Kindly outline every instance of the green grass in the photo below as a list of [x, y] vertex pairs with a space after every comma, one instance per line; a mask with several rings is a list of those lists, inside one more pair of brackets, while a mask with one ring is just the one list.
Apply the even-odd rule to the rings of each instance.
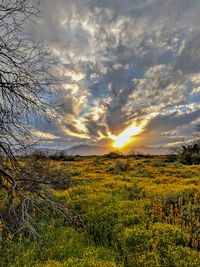
[[144, 159], [119, 159], [99, 158], [82, 158], [81, 160], [68, 163], [58, 162], [57, 167], [64, 171], [69, 170], [73, 175], [72, 179], [84, 179], [84, 182], [68, 190], [54, 191], [57, 198], [68, 202], [70, 208], [74, 209], [81, 217], [83, 222], [81, 227], [74, 222], [70, 225], [66, 225], [63, 218], [59, 216], [50, 219], [43, 217], [38, 218], [38, 227], [42, 238], [37, 241], [33, 240], [25, 241], [19, 235], [16, 239], [8, 238], [0, 243], [0, 266], [112, 266], [200, 266], [200, 175], [200, 167], [196, 165], [186, 166], [176, 163], [166, 163], [164, 157]]

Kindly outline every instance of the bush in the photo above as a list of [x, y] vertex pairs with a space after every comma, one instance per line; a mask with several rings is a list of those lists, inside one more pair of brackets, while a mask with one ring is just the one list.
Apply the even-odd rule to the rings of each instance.
[[130, 166], [130, 162], [131, 161], [127, 160], [124, 162], [123, 162], [119, 160], [117, 160], [115, 164], [116, 168], [118, 168], [121, 172], [122, 170], [122, 172], [127, 170]]
[[35, 160], [33, 161], [40, 160], [44, 160], [48, 159], [48, 154], [46, 152], [38, 150], [35, 150], [34, 152], [26, 154], [21, 155], [19, 158], [19, 159], [23, 161], [26, 160]]
[[64, 151], [60, 151], [55, 153], [54, 153], [50, 155], [49, 154], [49, 159], [59, 161], [76, 161], [76, 158], [73, 156], [67, 155]]
[[133, 150], [134, 151], [128, 152], [130, 153], [126, 156], [131, 157], [136, 159], [145, 158], [153, 158], [156, 156], [154, 155], [148, 154], [144, 154], [141, 152], [137, 152]]
[[87, 228], [88, 233], [92, 236], [94, 240], [96, 245], [101, 245], [112, 246], [113, 244], [116, 240], [116, 232], [114, 228], [116, 227], [118, 219], [120, 216], [120, 212], [115, 205], [109, 205], [109, 203], [104, 206], [91, 208], [83, 218], [85, 224]]
[[168, 246], [177, 246], [181, 245], [183, 246], [187, 246], [189, 242], [189, 234], [180, 227], [176, 225], [172, 225], [167, 223], [155, 223], [153, 226], [153, 231], [154, 243], [156, 243], [157, 248], [164, 253], [168, 248]]
[[168, 163], [172, 163], [177, 161], [177, 155], [175, 154], [171, 154], [167, 155], [165, 162]]
[[180, 163], [188, 165], [199, 164], [200, 164], [200, 140], [187, 144], [186, 145], [182, 145], [178, 150], [178, 159], [180, 162]]
[[120, 234], [119, 238], [122, 248], [124, 254], [134, 252], [139, 252], [149, 250], [151, 247], [151, 242], [152, 235], [150, 230], [147, 230], [145, 226], [139, 225], [135, 225], [131, 228], [127, 228]]
[[200, 153], [195, 153], [193, 154], [192, 155], [192, 163], [198, 165], [196, 164], [200, 164]]
[[116, 158], [120, 158], [124, 156], [119, 152], [113, 152], [115, 151], [111, 152], [107, 154], [106, 154], [102, 157], [112, 159]]
[[119, 173], [127, 171], [130, 167], [130, 162], [128, 159], [124, 162], [123, 162], [119, 160], [116, 161], [114, 165], [110, 166], [107, 170], [107, 171], [112, 173], [115, 174], [121, 174]]

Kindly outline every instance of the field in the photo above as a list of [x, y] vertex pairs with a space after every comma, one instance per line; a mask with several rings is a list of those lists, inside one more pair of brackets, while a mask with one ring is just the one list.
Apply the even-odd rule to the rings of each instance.
[[54, 194], [56, 198], [68, 204], [69, 208], [77, 213], [73, 218], [71, 222], [66, 224], [65, 219], [61, 216], [45, 217], [35, 214], [38, 228], [42, 238], [38, 240], [24, 240], [20, 235], [16, 238], [9, 237], [3, 241], [1, 235], [1, 225], [0, 229], [0, 266], [110, 266], [200, 266], [200, 169], [200, 165], [184, 165], [177, 162], [167, 162], [164, 156], [127, 158], [112, 159], [103, 157], [81, 157], [73, 161], [64, 161], [54, 162], [54, 168], [69, 174], [73, 181], [72, 186], [67, 190], [55, 190]]

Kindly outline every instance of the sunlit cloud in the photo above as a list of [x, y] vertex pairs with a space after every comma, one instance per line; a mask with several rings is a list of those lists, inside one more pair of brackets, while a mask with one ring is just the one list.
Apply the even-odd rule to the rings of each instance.
[[89, 137], [86, 133], [78, 133], [71, 131], [65, 127], [64, 126], [60, 126], [61, 129], [63, 133], [67, 134], [66, 135], [82, 139], [90, 139], [90, 135]]
[[71, 90], [72, 95], [73, 94], [77, 94], [79, 90], [79, 88], [77, 84], [64, 84], [64, 88], [68, 90]]
[[169, 147], [177, 147], [182, 145], [186, 145], [194, 141], [199, 140], [199, 137], [195, 137], [197, 138], [193, 138], [188, 140], [180, 141], [169, 143], [166, 145]]
[[31, 131], [33, 136], [44, 140], [49, 139], [49, 140], [52, 139], [58, 139], [59, 137], [60, 136], [56, 136], [50, 133], [46, 133], [41, 131], [35, 130], [33, 130]]
[[132, 141], [132, 137], [136, 135], [137, 135], [142, 132], [144, 127], [147, 123], [145, 120], [144, 122], [139, 125], [141, 126], [137, 126], [134, 124], [130, 126], [117, 136], [113, 135], [109, 132], [108, 133], [108, 137], [115, 141], [114, 142], [112, 146], [115, 148], [121, 148], [128, 144]]
[[85, 75], [83, 73], [79, 73], [74, 71], [69, 71], [67, 70], [65, 74], [65, 76], [70, 77], [72, 81], [73, 81], [77, 82], [83, 79], [84, 79]]

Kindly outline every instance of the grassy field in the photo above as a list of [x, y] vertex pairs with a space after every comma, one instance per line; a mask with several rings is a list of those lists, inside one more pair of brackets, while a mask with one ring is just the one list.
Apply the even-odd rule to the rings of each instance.
[[58, 190], [54, 192], [56, 198], [68, 203], [69, 208], [76, 211], [81, 219], [81, 224], [76, 215], [71, 222], [66, 225], [64, 218], [58, 215], [53, 217], [44, 217], [36, 215], [38, 228], [42, 238], [38, 240], [23, 240], [20, 235], [16, 240], [10, 237], [3, 241], [1, 235], [2, 226], [0, 224], [0, 266], [122, 266], [200, 266], [200, 165], [187, 166], [176, 162], [170, 163], [166, 162], [166, 158], [157, 156], [150, 158], [128, 158], [112, 159], [100, 157], [83, 157], [76, 161], [54, 163], [56, 168], [70, 174], [73, 179], [81, 182], [67, 190]]

